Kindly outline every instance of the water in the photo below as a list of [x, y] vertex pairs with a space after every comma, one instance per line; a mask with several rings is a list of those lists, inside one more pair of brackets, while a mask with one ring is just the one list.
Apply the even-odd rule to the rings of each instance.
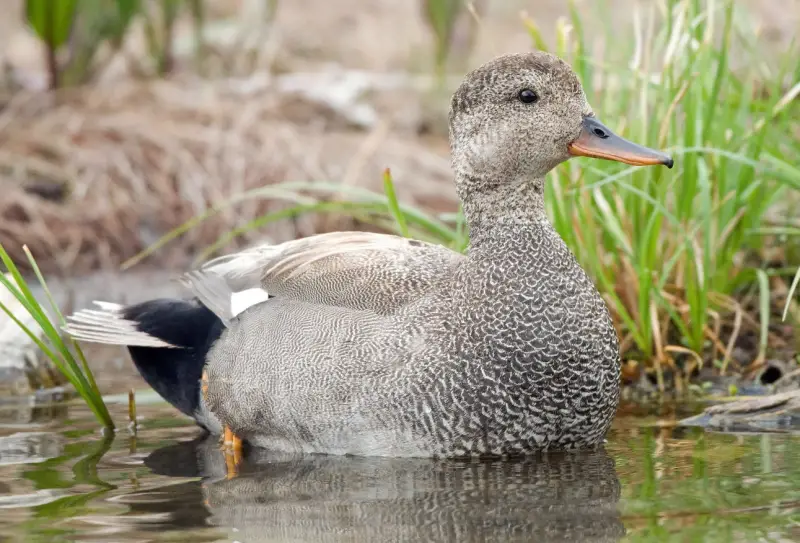
[[[114, 439], [102, 439], [88, 410], [81, 406], [60, 407], [21, 414], [0, 411], [0, 541], [117, 541], [364, 542], [425, 541], [800, 541], [800, 439], [785, 435], [724, 435], [674, 427], [674, 420], [683, 415], [664, 410], [658, 415], [620, 412], [603, 452], [493, 462], [404, 460], [323, 457], [289, 458], [262, 453], [248, 454], [237, 478], [226, 478], [224, 459], [215, 440], [200, 438], [198, 430], [165, 404], [138, 405], [142, 425], [135, 436], [122, 427]], [[111, 409], [118, 421], [126, 421], [126, 407], [120, 404]]]

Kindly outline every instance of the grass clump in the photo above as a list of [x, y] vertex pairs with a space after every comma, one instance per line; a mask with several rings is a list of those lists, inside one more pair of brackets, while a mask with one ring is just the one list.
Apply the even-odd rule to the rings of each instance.
[[[206, 19], [203, 0], [58, 0], [25, 0], [25, 20], [41, 42], [47, 65], [50, 90], [66, 86], [87, 83], [97, 76], [110, 62], [114, 54], [122, 52], [126, 41], [140, 23], [144, 30], [147, 48], [147, 59], [152, 67], [137, 66], [137, 71], [143, 73], [155, 71], [160, 76], [170, 72], [173, 66], [174, 33], [179, 17], [184, 13], [189, 13], [193, 27], [196, 52], [199, 58], [203, 48], [202, 34]], [[276, 10], [277, 0], [270, 0], [270, 11]], [[113, 54], [103, 51], [106, 46]]]
[[[572, 63], [587, 88], [588, 98], [599, 115], [630, 139], [654, 147], [667, 148], [677, 161], [674, 173], [655, 168], [631, 168], [608, 162], [570, 162], [554, 172], [547, 201], [555, 226], [597, 282], [619, 322], [625, 356], [652, 363], [663, 389], [663, 367], [670, 366], [676, 380], [689, 376], [705, 361], [712, 361], [724, 374], [732, 362], [732, 352], [742, 328], [736, 320], [758, 321], [758, 348], [749, 370], [765, 362], [771, 314], [770, 278], [784, 272], [767, 268], [759, 255], [771, 227], [781, 226], [788, 235], [800, 235], [800, 230], [770, 218], [767, 213], [783, 201], [800, 198], [800, 169], [783, 158], [799, 151], [791, 120], [800, 88], [798, 55], [787, 55], [770, 67], [759, 59], [753, 46], [757, 38], [750, 24], [738, 25], [733, 0], [725, 2], [670, 1], [664, 13], [635, 14], [635, 39], [626, 49], [615, 47], [621, 57], [595, 64], [587, 56], [580, 18], [573, 12], [571, 28], [562, 30], [557, 53]], [[751, 318], [745, 301], [753, 295], [757, 316]], [[735, 53], [743, 67], [731, 65]], [[627, 58], [627, 70], [620, 65]]]
[[114, 424], [84, 355], [78, 344], [73, 339], [66, 343], [58, 329], [67, 323], [57, 306], [34, 258], [28, 249], [24, 247], [25, 254], [49, 302], [58, 322], [54, 322], [35, 297], [21, 273], [4, 248], [0, 244], [0, 258], [13, 281], [4, 274], [0, 274], [0, 284], [12, 294], [32, 317], [42, 330], [44, 339], [36, 331], [29, 328], [6, 306], [0, 301], [0, 309], [22, 329], [73, 386], [77, 392], [90, 408], [100, 423], [107, 429], [114, 429]]
[[[755, 45], [758, 38], [749, 21], [740, 24], [734, 1], [671, 0], [634, 12], [633, 40], [620, 40], [610, 20], [605, 22], [605, 58], [594, 58], [588, 49], [582, 17], [575, 8], [558, 26], [554, 52], [575, 67], [598, 117], [621, 135], [642, 144], [671, 152], [677, 163], [675, 169], [629, 167], [615, 162], [572, 160], [551, 172], [547, 190], [547, 211], [555, 227], [594, 280], [610, 307], [621, 338], [622, 357], [653, 374], [662, 391], [671, 383], [679, 390], [705, 364], [714, 364], [718, 373], [752, 371], [765, 361], [770, 335], [775, 280], [791, 279], [797, 269], [769, 267], [762, 251], [776, 235], [785, 239], [800, 234], [798, 227], [770, 212], [787, 202], [800, 202], [800, 169], [784, 157], [800, 155], [800, 146], [792, 120], [799, 113], [796, 99], [800, 93], [800, 58], [797, 48], [771, 63], [763, 62]], [[341, 213], [398, 233], [441, 243], [462, 252], [469, 241], [461, 213], [436, 217], [398, 203], [390, 177], [385, 177], [386, 196], [334, 183], [286, 183], [244, 193], [171, 232], [148, 252], [243, 198], [277, 197], [294, 203], [290, 208], [258, 218], [217, 240], [201, 257], [214, 253], [239, 234], [276, 220], [310, 212]], [[751, 360], [742, 364], [733, 357], [734, 347], [746, 335], [756, 338]], [[532, 19], [523, 18], [536, 48], [549, 48]], [[592, 24], [607, 19], [600, 1]], [[332, 194], [344, 200], [325, 201]]]

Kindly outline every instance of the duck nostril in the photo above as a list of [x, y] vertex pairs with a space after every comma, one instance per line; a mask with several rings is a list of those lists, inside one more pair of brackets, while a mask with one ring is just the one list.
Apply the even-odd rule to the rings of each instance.
[[603, 139], [605, 139], [609, 137], [607, 133], [601, 129], [599, 128], [593, 128], [593, 133], [597, 136]]

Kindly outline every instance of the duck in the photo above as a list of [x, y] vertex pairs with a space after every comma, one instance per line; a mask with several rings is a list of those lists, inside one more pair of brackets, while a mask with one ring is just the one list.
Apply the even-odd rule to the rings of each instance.
[[498, 56], [469, 72], [452, 95], [449, 111], [449, 141], [455, 187], [469, 232], [469, 243], [463, 254], [437, 244], [383, 233], [331, 232], [280, 243], [259, 245], [210, 260], [180, 277], [192, 296], [188, 299], [157, 299], [126, 306], [105, 302], [71, 315], [64, 330], [77, 340], [126, 346], [139, 373], [163, 398], [237, 452], [246, 445], [281, 453], [438, 458], [525, 455], [542, 451], [595, 449], [602, 443], [619, 403], [620, 358], [617, 334], [603, 298], [547, 217], [544, 196], [546, 174], [570, 157], [591, 157], [640, 166], [674, 165], [667, 153], [634, 143], [613, 132], [594, 115], [577, 75], [563, 59], [542, 50]]

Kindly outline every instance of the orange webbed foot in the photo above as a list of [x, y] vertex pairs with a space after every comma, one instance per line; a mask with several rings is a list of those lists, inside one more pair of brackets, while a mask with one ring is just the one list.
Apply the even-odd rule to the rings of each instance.
[[238, 469], [242, 459], [242, 439], [235, 434], [228, 426], [224, 426], [223, 443], [222, 450], [225, 455], [227, 478], [231, 478], [238, 474]]

